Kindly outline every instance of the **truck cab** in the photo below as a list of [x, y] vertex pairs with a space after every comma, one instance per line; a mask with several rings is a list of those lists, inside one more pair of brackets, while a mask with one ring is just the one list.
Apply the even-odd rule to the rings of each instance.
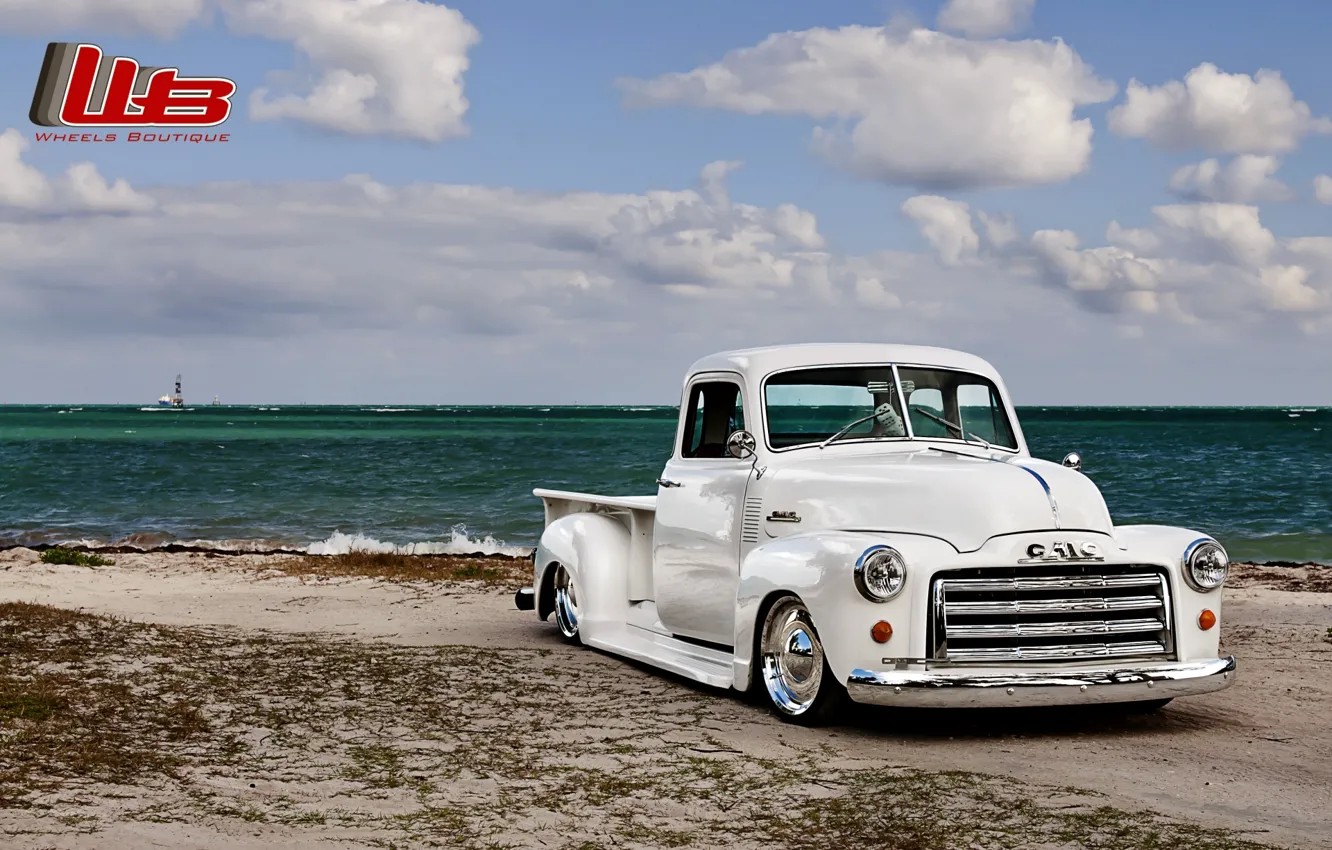
[[633, 658], [717, 687], [762, 691], [781, 718], [801, 723], [828, 722], [847, 700], [891, 705], [964, 706], [1123, 702], [1154, 709], [1173, 698], [1221, 689], [1234, 681], [1235, 659], [1218, 657], [1220, 594], [1229, 563], [1222, 545], [1201, 531], [1157, 526], [1117, 526], [1076, 454], [1056, 463], [1031, 457], [1006, 387], [994, 367], [979, 357], [943, 348], [877, 344], [822, 344], [723, 352], [697, 361], [684, 378], [675, 443], [652, 496], [608, 496], [540, 489], [546, 525], [534, 556], [533, 588], [517, 599], [546, 620], [552, 613], [564, 639]]

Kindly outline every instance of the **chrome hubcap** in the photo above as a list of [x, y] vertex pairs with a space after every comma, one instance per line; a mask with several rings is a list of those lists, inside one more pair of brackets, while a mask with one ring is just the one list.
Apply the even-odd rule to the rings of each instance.
[[564, 636], [571, 638], [577, 634], [579, 617], [578, 603], [572, 579], [568, 572], [563, 565], [559, 565], [554, 578], [555, 610], [557, 625]]
[[808, 611], [797, 599], [788, 598], [778, 601], [768, 614], [761, 641], [762, 672], [768, 692], [774, 704], [782, 711], [792, 715], [801, 714], [812, 706], [820, 690], [823, 668], [823, 652]]

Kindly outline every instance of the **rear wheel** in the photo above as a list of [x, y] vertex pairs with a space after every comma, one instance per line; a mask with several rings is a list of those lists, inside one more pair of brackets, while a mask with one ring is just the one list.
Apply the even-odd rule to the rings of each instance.
[[808, 609], [797, 597], [787, 596], [776, 601], [766, 614], [760, 638], [759, 656], [760, 670], [769, 704], [783, 720], [803, 725], [821, 725], [832, 721], [844, 706], [847, 699], [846, 691], [836, 680], [827, 663], [822, 646]]
[[556, 622], [563, 638], [569, 643], [581, 644], [579, 633], [579, 612], [577, 596], [573, 579], [563, 564], [557, 564], [553, 584]]

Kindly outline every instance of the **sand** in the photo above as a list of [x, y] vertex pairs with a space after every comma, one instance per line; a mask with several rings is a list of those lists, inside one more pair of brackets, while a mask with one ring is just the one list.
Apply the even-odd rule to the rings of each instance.
[[[225, 757], [200, 746], [174, 778], [149, 777], [127, 787], [68, 778], [24, 808], [0, 808], [0, 846], [57, 848], [427, 846], [457, 841], [463, 846], [757, 846], [813, 828], [841, 829], [822, 841], [860, 841], [853, 825], [830, 826], [823, 798], [861, 799], [866, 808], [923, 805], [921, 822], [978, 846], [1010, 846], [1028, 828], [1035, 846], [1077, 846], [1059, 838], [1071, 818], [1103, 837], [1134, 823], [1202, 824], [1242, 841], [1325, 848], [1332, 833], [1332, 639], [1332, 569], [1239, 567], [1225, 592], [1223, 650], [1239, 657], [1240, 680], [1225, 692], [1178, 700], [1153, 716], [1080, 710], [919, 712], [859, 708], [838, 728], [802, 729], [782, 723], [754, 703], [560, 641], [553, 626], [513, 607], [511, 589], [469, 582], [394, 582], [370, 579], [295, 577], [270, 568], [273, 557], [157, 553], [112, 555], [116, 565], [91, 568], [42, 564], [29, 549], [0, 551], [0, 600], [45, 604], [162, 627], [134, 638], [146, 653], [169, 654], [184, 634], [194, 649], [164, 669], [228, 669], [229, 658], [255, 654], [254, 635], [271, 636], [266, 664], [244, 668], [268, 715], [232, 705], [217, 726], [238, 741]], [[273, 666], [308, 664], [307, 678], [264, 679]], [[351, 679], [387, 668], [381, 689], [362, 693]], [[986, 833], [988, 821], [1003, 821], [1004, 832]], [[1232, 847], [1213, 836], [1196, 846]], [[946, 771], [966, 771], [981, 778], [953, 779]]]

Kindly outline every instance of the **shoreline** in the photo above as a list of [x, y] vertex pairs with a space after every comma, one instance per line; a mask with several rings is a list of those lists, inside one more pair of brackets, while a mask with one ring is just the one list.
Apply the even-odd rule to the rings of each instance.
[[[21, 549], [43, 552], [52, 549], [61, 549], [92, 554], [116, 554], [189, 553], [224, 556], [240, 556], [245, 555], [268, 556], [291, 555], [321, 558], [336, 557], [343, 553], [311, 553], [302, 548], [290, 547], [243, 549], [196, 545], [185, 543], [169, 543], [148, 547], [120, 544], [101, 545], [48, 543], [34, 544], [15, 543], [0, 546], [0, 553]], [[522, 561], [530, 560], [535, 550], [534, 546], [526, 555], [515, 555], [504, 553], [487, 553], [482, 551], [441, 553], [437, 552], [397, 552], [387, 553], [404, 557], [441, 559], [458, 558]], [[375, 550], [350, 550], [354, 552], [364, 551], [376, 555]]]
[[[190, 553], [219, 556], [236, 556], [245, 555], [268, 556], [293, 555], [321, 558], [334, 557], [344, 553], [312, 553], [296, 545], [265, 548], [233, 548], [185, 543], [165, 543], [148, 547], [125, 544], [90, 545], [85, 543], [13, 543], [0, 545], [0, 553], [21, 549], [43, 552], [52, 549], [62, 549], [91, 554], [115, 554]], [[410, 548], [413, 544], [393, 545], [395, 550], [389, 554], [415, 558], [432, 559], [464, 558], [471, 559], [493, 559], [511, 561], [530, 561], [536, 547], [505, 546], [506, 548], [525, 550], [527, 554], [512, 554], [501, 552], [468, 551], [446, 552], [413, 552], [400, 550]], [[1312, 568], [1332, 570], [1332, 558], [1327, 561], [1253, 560], [1233, 560], [1231, 566], [1288, 569]], [[353, 549], [349, 551], [376, 554], [378, 550], [363, 550]]]

